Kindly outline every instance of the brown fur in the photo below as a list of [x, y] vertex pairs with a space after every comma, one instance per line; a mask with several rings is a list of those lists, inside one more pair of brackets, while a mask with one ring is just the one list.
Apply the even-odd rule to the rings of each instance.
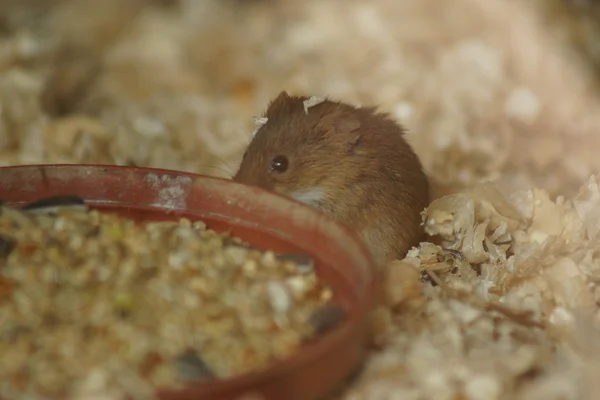
[[[283, 91], [269, 106], [265, 114], [269, 121], [260, 128], [248, 147], [234, 180], [287, 195], [297, 190], [318, 187], [325, 188], [325, 198], [317, 207], [358, 231], [372, 252], [376, 262], [380, 265], [405, 256], [406, 252], [423, 237], [420, 213], [429, 203], [429, 188], [428, 181], [418, 158], [404, 138], [402, 128], [385, 114], [378, 113], [372, 108], [358, 108], [342, 103], [328, 100], [308, 109], [308, 114], [304, 112], [303, 102], [307, 97], [290, 96]], [[289, 160], [289, 169], [285, 173], [277, 174], [269, 171], [269, 160], [278, 155], [286, 155]]]

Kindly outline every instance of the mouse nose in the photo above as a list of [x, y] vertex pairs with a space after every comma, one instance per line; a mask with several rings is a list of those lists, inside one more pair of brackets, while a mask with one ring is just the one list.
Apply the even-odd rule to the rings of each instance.
[[245, 169], [241, 168], [235, 175], [231, 180], [248, 185], [262, 188], [268, 190], [273, 190], [274, 186], [272, 181], [265, 176], [260, 174], [253, 173]]

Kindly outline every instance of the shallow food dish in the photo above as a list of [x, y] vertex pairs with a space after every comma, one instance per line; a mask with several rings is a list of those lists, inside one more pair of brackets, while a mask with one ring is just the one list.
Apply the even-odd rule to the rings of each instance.
[[213, 230], [231, 233], [254, 246], [279, 252], [304, 253], [315, 259], [318, 276], [333, 288], [335, 302], [346, 308], [348, 317], [341, 326], [324, 336], [316, 343], [307, 345], [298, 353], [259, 372], [255, 372], [224, 380], [193, 384], [181, 390], [158, 390], [159, 399], [192, 399], [233, 400], [252, 394], [266, 400], [275, 399], [308, 400], [321, 398], [337, 386], [358, 367], [366, 352], [366, 317], [371, 304], [374, 282], [372, 260], [356, 235], [310, 208], [278, 195], [222, 179], [179, 172], [144, 168], [90, 165], [41, 165], [39, 166], [0, 167], [0, 199], [16, 207], [45, 197], [63, 195], [75, 195], [85, 198], [90, 207], [119, 214], [139, 220], [175, 220], [182, 217], [203, 221]]

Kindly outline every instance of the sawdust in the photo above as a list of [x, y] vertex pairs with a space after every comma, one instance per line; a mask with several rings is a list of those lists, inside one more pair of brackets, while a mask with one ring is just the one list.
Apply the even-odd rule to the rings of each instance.
[[600, 196], [599, 184], [600, 108], [593, 71], [554, 28], [548, 26], [544, 2], [457, 0], [450, 2], [415, 0], [195, 1], [107, 1], [71, 0], [22, 3], [4, 0], [0, 14], [0, 163], [106, 163], [159, 167], [230, 177], [255, 127], [254, 118], [280, 90], [378, 106], [408, 127], [408, 136], [438, 188], [439, 198], [422, 214], [429, 240], [389, 266], [385, 289], [389, 308], [377, 311], [375, 318], [375, 347], [364, 371], [340, 397], [347, 399], [599, 399], [600, 383], [594, 374], [600, 363], [598, 336]]

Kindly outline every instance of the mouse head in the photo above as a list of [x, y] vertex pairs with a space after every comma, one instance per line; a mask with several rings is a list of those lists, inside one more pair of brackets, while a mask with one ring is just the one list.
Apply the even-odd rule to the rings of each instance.
[[284, 194], [306, 203], [317, 206], [323, 201], [328, 191], [340, 185], [344, 185], [348, 175], [352, 169], [352, 154], [360, 139], [360, 121], [353, 107], [344, 104], [314, 98], [291, 96], [283, 91], [269, 106], [261, 121], [261, 125], [248, 145], [234, 180]]

